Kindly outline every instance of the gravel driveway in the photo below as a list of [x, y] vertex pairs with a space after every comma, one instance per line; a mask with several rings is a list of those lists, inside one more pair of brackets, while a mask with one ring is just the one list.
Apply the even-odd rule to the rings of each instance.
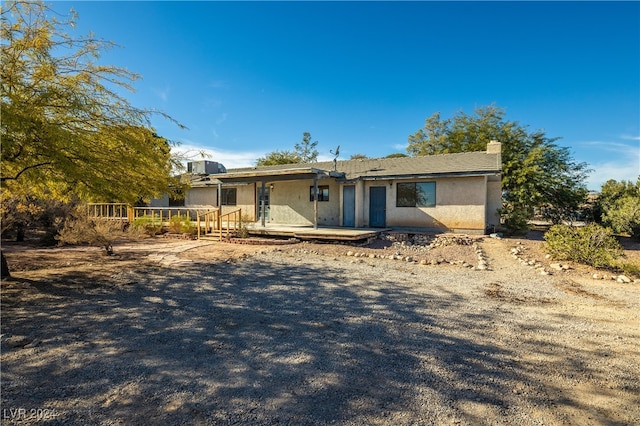
[[[179, 267], [145, 263], [113, 271], [109, 282], [84, 282], [68, 270], [48, 280], [23, 278], [2, 287], [2, 424], [176, 425], [181, 424], [313, 424], [370, 425], [437, 424], [640, 424], [639, 287], [599, 281], [587, 288], [557, 276], [542, 276], [516, 262], [495, 259], [489, 272], [452, 266], [433, 267], [382, 260], [375, 263], [343, 257], [312, 255], [286, 251], [261, 253], [237, 262], [181, 262]], [[486, 249], [490, 255], [508, 249], [493, 242]]]

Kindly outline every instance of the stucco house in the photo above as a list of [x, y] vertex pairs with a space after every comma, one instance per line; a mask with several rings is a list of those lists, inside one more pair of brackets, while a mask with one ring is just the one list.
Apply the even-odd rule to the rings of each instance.
[[202, 171], [191, 175], [191, 185], [185, 196], [185, 207], [220, 206], [223, 213], [240, 207], [243, 214], [259, 226], [268, 226], [272, 224], [364, 228], [399, 228], [432, 231], [483, 233], [499, 225], [498, 209], [501, 205], [501, 143], [492, 140], [485, 152], [473, 152], [416, 157], [368, 159], [227, 169], [214, 164], [194, 165], [191, 169]]

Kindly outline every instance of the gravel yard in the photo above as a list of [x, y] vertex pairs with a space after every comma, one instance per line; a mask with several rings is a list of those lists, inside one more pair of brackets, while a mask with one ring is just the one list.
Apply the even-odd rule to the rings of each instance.
[[160, 241], [115, 245], [117, 256], [105, 258], [95, 249], [76, 248], [24, 250], [8, 247], [6, 254], [16, 278], [2, 283], [2, 424], [176, 425], [181, 424], [339, 424], [343, 425], [464, 424], [553, 425], [640, 424], [640, 283], [593, 280], [575, 270], [544, 275], [510, 256], [513, 241], [486, 239], [478, 242], [487, 259], [489, 270], [461, 266], [476, 261], [472, 246], [441, 247], [427, 254], [433, 259], [446, 258], [441, 264], [389, 259], [396, 248], [350, 248], [346, 246], [307, 243], [273, 247], [187, 241]]

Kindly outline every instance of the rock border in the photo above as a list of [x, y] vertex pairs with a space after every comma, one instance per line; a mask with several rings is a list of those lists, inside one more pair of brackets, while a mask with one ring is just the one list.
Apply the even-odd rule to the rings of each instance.
[[432, 248], [450, 245], [471, 245], [476, 254], [478, 260], [476, 266], [465, 261], [457, 260], [448, 260], [443, 257], [439, 257], [430, 261], [424, 260], [418, 261], [415, 257], [410, 255], [366, 253], [350, 250], [345, 253], [346, 257], [377, 259], [383, 259], [399, 261], [410, 263], [417, 263], [424, 266], [435, 266], [443, 264], [458, 265], [467, 268], [477, 270], [490, 270], [487, 257], [479, 242], [483, 238], [472, 238], [467, 235], [449, 234], [435, 235], [420, 235], [416, 241], [415, 236], [409, 237], [410, 234], [402, 233], [395, 233], [384, 236], [383, 238], [400, 243], [401, 248], [407, 248], [406, 242], [411, 241], [409, 247], [419, 246], [423, 250], [427, 251]]

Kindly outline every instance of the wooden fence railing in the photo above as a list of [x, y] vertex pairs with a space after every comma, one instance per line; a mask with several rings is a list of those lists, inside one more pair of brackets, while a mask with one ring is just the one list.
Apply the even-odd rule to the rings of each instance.
[[199, 208], [177, 207], [132, 207], [124, 203], [91, 203], [87, 205], [89, 216], [107, 219], [126, 221], [132, 223], [139, 219], [143, 219], [148, 223], [167, 226], [178, 218], [187, 221], [196, 221], [197, 237], [216, 235], [221, 240], [224, 234], [228, 237], [232, 232], [236, 234], [241, 228], [241, 208], [223, 215], [218, 207]]
[[[196, 223], [198, 238], [209, 235], [217, 235], [221, 241], [223, 236], [223, 230], [227, 238], [233, 231], [233, 234], [237, 234], [240, 229], [242, 224], [241, 219], [241, 209], [236, 210], [222, 215], [220, 209], [205, 212], [198, 215]], [[226, 220], [226, 227], [223, 226]]]

